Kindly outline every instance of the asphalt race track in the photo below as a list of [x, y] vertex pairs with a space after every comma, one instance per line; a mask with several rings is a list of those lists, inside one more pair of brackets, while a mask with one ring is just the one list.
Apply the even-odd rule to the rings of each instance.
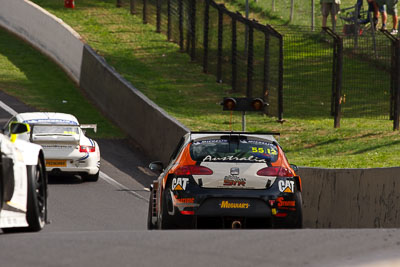
[[[149, 162], [125, 140], [98, 140], [101, 149], [102, 161], [100, 180], [94, 183], [82, 183], [78, 177], [50, 177], [49, 192], [49, 223], [42, 232], [33, 233], [0, 234], [0, 266], [135, 266], [400, 266], [400, 229], [312, 229], [290, 230], [234, 230], [150, 231], [146, 230], [146, 220], [149, 194], [146, 189], [154, 177], [146, 167]], [[0, 100], [17, 112], [33, 110], [1, 92]], [[5, 123], [12, 115], [0, 107], [0, 126]]]

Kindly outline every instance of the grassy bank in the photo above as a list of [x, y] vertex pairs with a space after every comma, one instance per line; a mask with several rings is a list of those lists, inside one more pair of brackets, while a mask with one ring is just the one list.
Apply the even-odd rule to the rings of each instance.
[[4, 30], [0, 29], [0, 89], [5, 92], [18, 98], [28, 105], [42, 111], [54, 111], [74, 114], [81, 123], [98, 123], [98, 133], [93, 133], [89, 130], [87, 134], [95, 138], [120, 138], [124, 136], [120, 130], [102, 116], [93, 105], [89, 103], [75, 85], [63, 71], [56, 64], [22, 41]]
[[[127, 79], [156, 103], [192, 130], [241, 130], [241, 114], [234, 113], [232, 119], [229, 113], [223, 112], [219, 104], [223, 96], [228, 94], [229, 86], [215, 83], [215, 77], [201, 73], [201, 67], [191, 62], [187, 55], [180, 53], [177, 45], [167, 42], [164, 35], [155, 33], [153, 25], [143, 25], [140, 17], [130, 15], [126, 8], [115, 8], [115, 1], [80, 0], [74, 10], [64, 8], [61, 2], [49, 0], [36, 0], [37, 3], [65, 21], [81, 34], [84, 40], [96, 50]], [[280, 141], [286, 152], [290, 162], [302, 166], [335, 167], [374, 167], [397, 166], [400, 159], [400, 138], [398, 132], [393, 132], [391, 122], [384, 120], [354, 119], [343, 119], [340, 129], [333, 129], [333, 118], [311, 117], [304, 119], [287, 116], [284, 124], [275, 123], [276, 119], [250, 113], [247, 117], [247, 131], [274, 131], [281, 132]], [[229, 121], [233, 122], [232, 129]]]

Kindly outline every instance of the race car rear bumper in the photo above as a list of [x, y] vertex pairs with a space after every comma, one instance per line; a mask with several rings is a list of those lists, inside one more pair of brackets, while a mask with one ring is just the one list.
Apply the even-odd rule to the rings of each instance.
[[[268, 228], [281, 225], [288, 221], [292, 221], [296, 219], [297, 213], [295, 207], [278, 207], [276, 200], [281, 197], [287, 201], [297, 201], [294, 193], [282, 193], [272, 188], [260, 190], [246, 190], [212, 189], [198, 188], [193, 192], [188, 192], [180, 193], [175, 195], [174, 208], [177, 212], [173, 215], [175, 223], [180, 227], [185, 228], [231, 228], [235, 222], [239, 222], [241, 227], [250, 228]], [[193, 197], [193, 203], [184, 203], [178, 201], [181, 199], [188, 199], [191, 194]]]

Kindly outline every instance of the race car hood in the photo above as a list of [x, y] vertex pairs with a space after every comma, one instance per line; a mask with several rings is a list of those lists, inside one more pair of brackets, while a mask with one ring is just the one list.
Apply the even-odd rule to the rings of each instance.
[[193, 177], [198, 184], [205, 188], [216, 188], [239, 189], [263, 189], [267, 188], [275, 182], [276, 178], [275, 176], [258, 176], [257, 171], [263, 168], [267, 167], [266, 163], [261, 163], [257, 162], [253, 163], [229, 162], [201, 162], [200, 166], [206, 167], [212, 170], [214, 174], [208, 175], [193, 175]]

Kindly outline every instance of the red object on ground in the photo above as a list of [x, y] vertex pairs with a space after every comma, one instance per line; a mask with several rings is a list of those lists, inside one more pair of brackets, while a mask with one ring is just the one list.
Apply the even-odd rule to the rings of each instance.
[[67, 8], [74, 8], [75, 6], [74, 0], [64, 0], [64, 6]]

